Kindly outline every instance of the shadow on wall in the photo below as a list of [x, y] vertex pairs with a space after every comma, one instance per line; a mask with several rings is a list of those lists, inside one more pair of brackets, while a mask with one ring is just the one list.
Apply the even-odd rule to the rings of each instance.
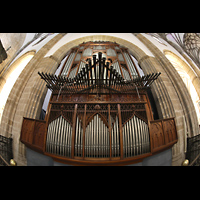
[[[27, 162], [27, 166], [72, 166], [70, 165], [64, 164], [57, 162], [56, 162], [50, 157], [36, 152], [28, 148], [26, 148], [26, 154]], [[172, 160], [172, 149], [168, 149], [168, 150], [162, 152], [144, 159], [142, 162], [130, 165], [128, 166], [171, 166]]]

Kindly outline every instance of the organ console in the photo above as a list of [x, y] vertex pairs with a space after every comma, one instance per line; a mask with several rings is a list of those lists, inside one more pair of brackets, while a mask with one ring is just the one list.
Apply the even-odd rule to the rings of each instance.
[[[177, 135], [175, 122], [174, 118], [159, 120], [154, 120], [150, 104], [147, 93], [147, 90], [158, 77], [162, 73], [149, 74], [141, 77], [136, 75], [132, 76], [136, 69], [131, 68], [131, 60], [126, 53], [124, 57], [128, 62], [117, 61], [106, 62], [106, 58], [102, 56], [102, 52], [98, 52], [98, 54], [88, 58], [85, 67], [80, 59], [79, 64], [79, 68], [74, 76], [69, 76], [74, 70], [71, 63], [71, 71], [69, 71], [69, 59], [73, 60], [78, 51], [74, 55], [70, 54], [61, 74], [57, 76], [52, 74], [38, 72], [39, 76], [48, 84], [46, 85], [52, 92], [52, 96], [49, 104], [47, 113], [44, 121], [24, 118], [20, 139], [26, 146], [46, 155], [50, 156], [57, 161], [74, 165], [124, 165], [139, 162], [143, 159], [156, 153], [172, 147], [177, 141]], [[122, 67], [129, 62], [129, 66]], [[113, 53], [110, 49], [109, 53]], [[120, 60], [124, 58], [120, 57]]]

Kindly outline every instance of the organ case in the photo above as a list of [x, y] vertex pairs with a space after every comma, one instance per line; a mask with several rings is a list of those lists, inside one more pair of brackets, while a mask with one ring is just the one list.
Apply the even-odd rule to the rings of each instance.
[[[114, 56], [118, 55], [119, 59], [111, 63], [104, 57], [102, 52], [95, 53], [92, 57], [89, 56], [86, 62], [80, 59], [80, 50], [74, 51], [69, 55], [64, 68], [59, 76], [42, 72], [38, 72], [42, 79], [47, 82], [47, 87], [52, 90], [52, 94], [45, 119], [44, 126], [42, 134], [41, 141], [37, 140], [40, 146], [35, 145], [30, 139], [35, 131], [34, 129], [28, 133], [26, 129], [26, 124], [30, 124], [27, 118], [24, 119], [22, 128], [21, 141], [29, 147], [38, 150], [60, 162], [77, 165], [122, 165], [141, 161], [144, 158], [164, 149], [169, 148], [177, 142], [177, 137], [175, 123], [174, 119], [154, 121], [149, 100], [147, 94], [147, 90], [158, 77], [161, 73], [150, 74], [140, 77], [131, 62], [131, 59], [126, 52], [118, 52], [118, 50], [109, 50], [110, 60]], [[74, 64], [68, 65], [69, 62], [79, 63], [79, 68]], [[87, 48], [84, 55], [88, 56], [90, 52]], [[101, 47], [95, 46], [95, 51]]]

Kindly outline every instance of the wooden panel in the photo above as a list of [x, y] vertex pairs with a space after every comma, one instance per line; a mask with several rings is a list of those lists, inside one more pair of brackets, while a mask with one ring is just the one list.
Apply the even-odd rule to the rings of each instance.
[[177, 132], [174, 118], [169, 118], [167, 119], [151, 121], [149, 122], [149, 126], [151, 142], [151, 152], [153, 153], [165, 150], [165, 149], [169, 148], [178, 141], [177, 134]]
[[21, 134], [21, 139], [20, 137], [21, 142], [25, 143], [24, 142], [31, 144], [32, 144], [33, 139], [33, 135], [35, 123], [35, 121], [27, 118], [24, 118], [22, 125]]
[[36, 145], [34, 146], [40, 149], [43, 150], [45, 130], [45, 125], [46, 123], [42, 121], [36, 121], [35, 124], [33, 136], [34, 136], [33, 139], [33, 145]]
[[46, 121], [41, 120], [37, 120], [26, 118], [24, 118], [22, 126], [21, 133], [20, 141], [23, 143], [28, 147], [34, 150], [41, 152], [43, 152], [44, 145], [44, 141], [45, 131]]
[[150, 128], [149, 126], [151, 135], [150, 138], [151, 136], [151, 146], [152, 152], [157, 151], [157, 149], [165, 144], [164, 139], [163, 129], [162, 126], [162, 122], [158, 121], [160, 122], [151, 121], [150, 124]]
[[[121, 165], [130, 163], [141, 162], [144, 158], [165, 150], [172, 147], [177, 141], [177, 133], [176, 126], [174, 118], [164, 119], [162, 120], [148, 121], [149, 127], [151, 146], [151, 152], [147, 153], [137, 156], [133, 156], [129, 158], [123, 158], [123, 148], [120, 148], [121, 152], [121, 157], [115, 158], [104, 158], [100, 159], [92, 158], [93, 160], [84, 159], [84, 162], [78, 157], [72, 156], [70, 159], [66, 157], [55, 155], [44, 152], [45, 137], [46, 131], [45, 129], [46, 125], [46, 121], [25, 118], [22, 125], [21, 136], [20, 140], [29, 148], [52, 157], [64, 163], [68, 163], [80, 165]], [[119, 124], [122, 124], [121, 117], [121, 112], [120, 105], [118, 104]], [[75, 106], [75, 110], [73, 118], [74, 118], [73, 123], [73, 127], [75, 124], [75, 119], [77, 111], [77, 106]], [[122, 137], [120, 133], [120, 145], [123, 145]], [[73, 144], [72, 148], [73, 152], [74, 150]], [[86, 107], [84, 112], [86, 114]], [[87, 117], [85, 115], [85, 122]], [[120, 126], [120, 131], [122, 128]], [[75, 131], [75, 126], [74, 129]]]
[[177, 140], [177, 135], [175, 123], [174, 119], [169, 119], [167, 120], [163, 120], [163, 130], [165, 134], [164, 137], [165, 135], [165, 144], [170, 143], [176, 140]]

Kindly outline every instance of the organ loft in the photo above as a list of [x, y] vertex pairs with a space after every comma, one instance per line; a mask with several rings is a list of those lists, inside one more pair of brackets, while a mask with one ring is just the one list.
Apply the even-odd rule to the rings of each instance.
[[169, 118], [161, 120], [154, 120], [154, 116], [148, 94], [152, 85], [160, 75], [160, 72], [153, 73], [141, 76], [127, 48], [112, 42], [84, 42], [76, 47], [71, 49], [59, 75], [37, 71], [42, 80], [46, 82], [46, 87], [52, 92], [44, 122], [27, 118], [23, 120], [21, 135], [20, 139], [27, 147], [52, 158], [58, 162], [71, 165], [124, 165], [133, 164], [164, 150], [171, 148], [177, 141], [177, 133], [174, 118]]

